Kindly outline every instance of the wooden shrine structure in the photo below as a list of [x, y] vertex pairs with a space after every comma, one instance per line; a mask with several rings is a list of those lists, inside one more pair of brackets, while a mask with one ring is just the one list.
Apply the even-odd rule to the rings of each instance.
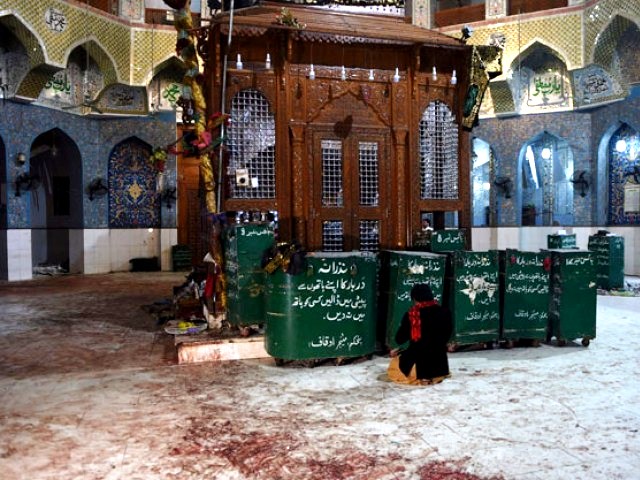
[[434, 228], [444, 228], [446, 212], [456, 212], [459, 229], [470, 227], [469, 148], [468, 130], [463, 127], [463, 105], [468, 88], [473, 49], [461, 40], [416, 26], [404, 17], [342, 13], [330, 8], [288, 6], [267, 3], [234, 12], [231, 23], [228, 12], [212, 19], [207, 41], [205, 88], [210, 113], [222, 111], [232, 116], [225, 133], [227, 149], [221, 170], [221, 211], [277, 212], [280, 238], [285, 241], [296, 239], [307, 249], [333, 251], [411, 248], [413, 232], [420, 230], [421, 215], [430, 214]]

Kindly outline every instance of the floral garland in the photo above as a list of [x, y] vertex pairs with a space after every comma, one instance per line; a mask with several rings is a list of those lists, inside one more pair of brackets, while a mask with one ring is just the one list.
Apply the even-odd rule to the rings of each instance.
[[301, 30], [306, 28], [306, 24], [300, 23], [296, 17], [294, 17], [290, 10], [286, 7], [282, 7], [280, 14], [276, 16], [276, 23], [287, 26], [295, 28]]
[[168, 149], [163, 147], [156, 147], [149, 158], [150, 162], [156, 171], [156, 172], [160, 173], [164, 172], [168, 155]]
[[183, 86], [182, 94], [176, 103], [182, 107], [182, 118], [184, 123], [194, 123], [194, 129], [183, 137], [183, 146], [186, 146], [185, 155], [198, 155], [200, 159], [200, 176], [205, 189], [205, 201], [207, 212], [212, 213], [217, 211], [213, 165], [209, 155], [212, 136], [207, 130], [206, 105], [202, 87], [204, 76], [200, 73], [196, 46], [197, 42], [197, 33], [193, 26], [189, 0], [164, 0], [165, 4], [175, 9], [174, 16], [174, 26], [177, 31], [176, 53], [183, 61], [186, 67], [182, 82]]
[[[202, 86], [205, 78], [199, 71], [197, 40], [197, 31], [193, 27], [189, 0], [164, 0], [164, 3], [176, 10], [174, 14], [174, 26], [177, 31], [176, 52], [186, 65], [186, 71], [182, 79], [183, 91], [176, 104], [182, 106], [182, 123], [194, 123], [194, 128], [165, 149], [171, 153], [177, 153], [176, 145], [181, 141], [182, 153], [187, 156], [196, 156], [200, 159], [199, 166], [201, 183], [204, 187], [204, 195], [207, 212], [215, 219], [217, 211], [213, 165], [211, 154], [215, 155], [214, 149], [222, 144], [224, 137], [220, 134], [215, 137], [213, 132], [228, 121], [229, 116], [218, 113], [206, 119], [206, 104]], [[220, 237], [221, 224], [213, 219], [213, 237], [208, 242], [210, 252], [214, 260], [214, 289], [216, 300], [215, 311], [225, 312], [227, 303], [226, 278], [223, 267], [223, 258]]]
[[[186, 133], [174, 142], [165, 146], [161, 146], [154, 148], [149, 160], [156, 170], [160, 172], [164, 171], [168, 154], [176, 155], [181, 154], [187, 157], [199, 157], [204, 154], [215, 152], [216, 148], [223, 144], [225, 137], [219, 134], [215, 139], [213, 132], [223, 125], [228, 125], [229, 121], [230, 115], [217, 112], [210, 117], [207, 123], [207, 129], [199, 136], [190, 131]], [[180, 143], [180, 149], [177, 147]]]

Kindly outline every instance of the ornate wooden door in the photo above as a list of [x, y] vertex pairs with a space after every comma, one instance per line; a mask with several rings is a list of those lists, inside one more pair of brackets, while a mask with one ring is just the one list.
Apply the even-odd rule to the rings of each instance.
[[352, 250], [371, 251], [378, 251], [381, 244], [385, 244], [390, 234], [387, 221], [389, 213], [389, 132], [385, 129], [353, 129], [346, 135], [342, 135], [333, 128], [314, 128], [311, 133], [312, 141], [312, 225], [309, 243], [316, 249], [326, 251], [348, 251]]

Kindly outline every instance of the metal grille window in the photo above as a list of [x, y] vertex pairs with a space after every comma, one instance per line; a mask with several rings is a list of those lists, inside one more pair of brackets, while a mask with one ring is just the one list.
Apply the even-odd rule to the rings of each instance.
[[452, 113], [448, 106], [444, 102], [436, 101], [429, 104], [424, 112], [419, 125], [420, 145], [420, 171], [421, 199], [458, 199], [458, 126]]
[[378, 184], [378, 144], [374, 142], [359, 142], [359, 166], [360, 198], [360, 204], [364, 206], [378, 206], [379, 201]]
[[344, 237], [343, 224], [341, 221], [324, 221], [322, 225], [322, 240], [323, 244], [322, 251], [343, 251], [343, 235]]
[[342, 154], [342, 145], [340, 141], [332, 140], [322, 140], [321, 144], [322, 154], [322, 205], [329, 207], [339, 207], [343, 206], [343, 184], [342, 165], [343, 161]]
[[377, 252], [379, 249], [379, 220], [361, 220], [359, 224], [360, 244], [360, 251], [366, 251]]
[[239, 92], [234, 96], [231, 106], [231, 123], [228, 129], [227, 146], [230, 152], [229, 167], [230, 189], [230, 197], [243, 199], [256, 198], [275, 198], [275, 123], [274, 116], [270, 111], [270, 104], [258, 90], [248, 89]]

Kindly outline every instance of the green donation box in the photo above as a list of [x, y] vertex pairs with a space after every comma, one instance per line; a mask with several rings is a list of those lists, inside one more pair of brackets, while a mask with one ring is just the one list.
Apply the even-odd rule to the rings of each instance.
[[453, 319], [454, 330], [450, 342], [452, 349], [461, 344], [492, 343], [498, 340], [500, 324], [498, 280], [499, 264], [497, 251], [485, 252], [463, 251], [455, 251], [448, 254], [448, 263], [445, 296], [448, 300]]
[[192, 265], [192, 255], [190, 247], [187, 245], [174, 245], [171, 247], [172, 257], [172, 270], [175, 271], [187, 270], [191, 269]]
[[379, 310], [381, 316], [380, 321], [381, 329], [384, 333], [384, 342], [391, 350], [399, 346], [395, 341], [395, 335], [400, 325], [403, 316], [413, 304], [410, 294], [413, 285], [421, 283], [429, 284], [436, 300], [442, 304], [446, 263], [446, 255], [413, 251], [381, 251], [381, 262]]
[[552, 234], [547, 236], [547, 249], [573, 249], [577, 248], [576, 238], [576, 234]]
[[584, 250], [550, 250], [552, 265], [550, 286], [551, 290], [549, 306], [549, 331], [547, 335], [548, 340], [555, 336], [559, 345], [564, 345], [566, 341], [581, 338], [583, 346], [588, 346], [591, 339], [595, 338], [596, 332], [596, 267], [595, 254]]
[[500, 337], [510, 347], [515, 340], [531, 340], [535, 343], [545, 340], [548, 326], [548, 315], [550, 292], [549, 283], [550, 279], [551, 255], [547, 252], [525, 252], [512, 249], [500, 252], [500, 267], [501, 322]]
[[588, 250], [594, 252], [596, 260], [596, 279], [597, 287], [608, 290], [624, 288], [624, 239], [622, 236], [607, 234], [597, 234], [589, 237], [588, 244]]
[[413, 247], [415, 250], [436, 252], [447, 252], [460, 250], [464, 250], [465, 246], [465, 236], [463, 231], [456, 229], [446, 229], [442, 230], [432, 230], [416, 232], [413, 236]]
[[272, 226], [267, 223], [249, 223], [245, 224], [235, 224], [225, 228], [224, 243], [225, 259], [224, 264], [227, 286], [227, 320], [231, 325], [242, 326], [261, 324], [265, 322], [264, 309], [265, 274], [261, 266], [262, 257], [265, 251], [273, 246], [274, 240], [274, 234]]
[[302, 273], [296, 275], [288, 274], [279, 269], [267, 276], [265, 304], [266, 312], [265, 335], [265, 349], [272, 357], [282, 360], [307, 360], [358, 357], [371, 354], [375, 351], [376, 335], [376, 299], [378, 267], [377, 254], [367, 252], [313, 252], [306, 256], [306, 267]]
[[464, 250], [465, 246], [465, 237], [463, 231], [455, 229], [446, 229], [444, 230], [434, 230], [431, 236], [430, 249], [433, 252], [446, 252]]

